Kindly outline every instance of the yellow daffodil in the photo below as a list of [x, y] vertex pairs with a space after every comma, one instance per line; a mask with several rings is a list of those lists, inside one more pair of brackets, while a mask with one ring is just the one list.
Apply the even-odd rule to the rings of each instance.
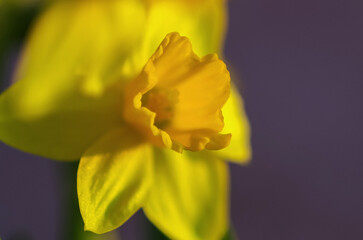
[[77, 181], [80, 210], [87, 230], [97, 233], [104, 233], [119, 227], [141, 207], [149, 219], [167, 236], [174, 239], [220, 239], [229, 228], [228, 167], [223, 158], [244, 164], [250, 157], [249, 130], [240, 96], [234, 87], [230, 88], [230, 76], [225, 65], [215, 53], [220, 53], [225, 26], [225, 7], [223, 1], [141, 1], [136, 0], [114, 1], [60, 1], [47, 10], [35, 25], [33, 32], [26, 46], [15, 77], [17, 82], [0, 96], [0, 140], [24, 151], [59, 160], [80, 160]]

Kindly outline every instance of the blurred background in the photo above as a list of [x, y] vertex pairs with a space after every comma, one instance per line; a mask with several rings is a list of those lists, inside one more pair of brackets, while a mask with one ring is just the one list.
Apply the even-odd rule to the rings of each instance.
[[[336, 0], [229, 0], [230, 13], [229, 29], [225, 46], [225, 56], [228, 63], [240, 76], [239, 87], [244, 97], [246, 110], [252, 126], [253, 161], [246, 167], [231, 165], [231, 204], [233, 225], [240, 239], [253, 240], [280, 240], [363, 239], [363, 153], [363, 107], [363, 2], [359, 0], [340, 1]], [[61, 185], [58, 170], [63, 164], [20, 152], [0, 143], [0, 236], [4, 239], [31, 239], [50, 240], [57, 239], [64, 214], [61, 206], [63, 193], [59, 191]], [[34, 2], [25, 7], [0, 12], [0, 46], [1, 78], [9, 80], [21, 45], [30, 23], [38, 10]], [[147, 233], [139, 229], [148, 222], [140, 211], [119, 230], [125, 239], [147, 239]]]

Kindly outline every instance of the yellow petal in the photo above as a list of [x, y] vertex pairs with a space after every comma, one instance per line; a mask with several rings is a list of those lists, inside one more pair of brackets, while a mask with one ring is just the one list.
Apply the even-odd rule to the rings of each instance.
[[141, 46], [135, 52], [130, 64], [137, 66], [140, 70], [158, 46], [163, 38], [170, 32], [177, 32], [189, 38], [197, 55], [202, 56], [212, 53], [216, 53], [221, 54], [226, 30], [226, 23], [227, 13], [225, 1], [221, 0], [193, 0], [157, 1], [151, 0], [152, 4], [149, 5], [145, 30]]
[[95, 140], [120, 121], [119, 115], [121, 107], [117, 106], [122, 99], [122, 91], [117, 92], [111, 87], [114, 82], [123, 80], [122, 66], [130, 51], [139, 44], [142, 35], [145, 18], [145, 5], [139, 1], [126, 0], [128, 1], [59, 1], [47, 10], [36, 23], [22, 55], [19, 68], [16, 75], [17, 83], [0, 96], [0, 140], [21, 150], [55, 159], [79, 159], [84, 150]]
[[[111, 88], [100, 98], [95, 99], [88, 96], [79, 95], [77, 91], [65, 93], [52, 108], [39, 116], [33, 116], [24, 111], [22, 107], [18, 105], [18, 99], [21, 98], [26, 86], [22, 82], [18, 82], [4, 93], [0, 97], [0, 140], [11, 146], [27, 152], [59, 160], [78, 160], [86, 149], [97, 139], [110, 129], [120, 125], [122, 122], [120, 114], [120, 100], [119, 91], [115, 88]], [[36, 108], [37, 104], [32, 107]]]
[[61, 1], [45, 12], [37, 22], [27, 43], [16, 76], [17, 80], [25, 81], [27, 91], [23, 92], [18, 104], [23, 106], [24, 110], [28, 109], [30, 115], [40, 114], [53, 107], [57, 100], [57, 96], [62, 95], [71, 89], [77, 88], [85, 94], [97, 97], [102, 94], [105, 86], [112, 82], [122, 79], [122, 67], [132, 49], [140, 44], [145, 18], [145, 12], [143, 4], [138, 1]]
[[250, 127], [248, 119], [244, 110], [243, 101], [236, 87], [232, 86], [231, 91], [230, 97], [227, 102], [224, 106], [222, 110], [224, 118], [225, 125], [222, 133], [232, 133], [231, 141], [229, 146], [219, 151], [214, 153], [219, 156], [230, 160], [234, 162], [241, 163], [248, 163], [251, 159], [252, 152], [250, 142]]
[[186, 239], [190, 240], [199, 239], [221, 239], [227, 230], [228, 226], [228, 168], [225, 162], [221, 161], [215, 157], [211, 157], [204, 152], [186, 152], [179, 154], [169, 150], [163, 149], [155, 149], [154, 183], [147, 201], [143, 209], [147, 217], [165, 234], [172, 239]]
[[[132, 124], [147, 136], [150, 140], [158, 145], [171, 147], [170, 138], [175, 146], [180, 144], [187, 149], [197, 151], [206, 149], [220, 149], [228, 145], [231, 136], [218, 134], [223, 128], [222, 107], [229, 97], [230, 77], [225, 65], [215, 54], [200, 58], [193, 53], [190, 41], [176, 33], [172, 33], [167, 35], [155, 53], [150, 59], [139, 76], [129, 83], [125, 90], [125, 99], [124, 116], [127, 121]], [[169, 134], [167, 143], [162, 140], [162, 134]]]
[[142, 144], [135, 133], [122, 129], [118, 129], [107, 134], [89, 149], [82, 157], [78, 168], [77, 185], [78, 194], [80, 209], [85, 225], [85, 229], [97, 233], [104, 233], [112, 230], [120, 226], [136, 212], [141, 207], [144, 202], [152, 181], [152, 151], [150, 145]]
[[195, 50], [198, 55], [204, 55], [215, 52], [219, 53], [224, 39], [226, 19], [226, 13], [225, 2], [218, 0], [214, 1], [200, 1], [199, 4], [192, 5], [188, 4], [188, 1], [162, 1], [155, 3], [150, 7], [147, 25], [147, 30], [144, 42], [151, 44], [155, 44], [154, 49], [162, 38], [169, 32], [178, 32], [181, 34], [190, 38]]

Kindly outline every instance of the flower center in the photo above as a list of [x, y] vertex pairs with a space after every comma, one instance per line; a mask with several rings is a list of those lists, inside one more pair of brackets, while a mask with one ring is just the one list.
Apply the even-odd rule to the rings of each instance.
[[160, 129], [164, 129], [168, 126], [172, 119], [174, 115], [174, 107], [178, 101], [178, 97], [179, 93], [177, 90], [167, 90], [155, 88], [144, 94], [141, 100], [142, 102], [142, 106], [147, 108], [156, 114], [155, 121], [154, 125]]

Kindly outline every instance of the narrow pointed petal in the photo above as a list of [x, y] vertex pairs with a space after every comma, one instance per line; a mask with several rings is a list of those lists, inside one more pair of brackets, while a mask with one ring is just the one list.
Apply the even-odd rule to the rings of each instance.
[[215, 152], [214, 153], [223, 158], [235, 162], [239, 163], [244, 164], [248, 163], [251, 159], [252, 153], [250, 142], [250, 127], [249, 122], [244, 109], [243, 101], [236, 87], [232, 85], [231, 90], [230, 98], [224, 106], [222, 110], [225, 124], [222, 133], [232, 133], [232, 137], [230, 143], [230, 145], [225, 148]]
[[85, 229], [97, 233], [104, 233], [112, 230], [120, 226], [127, 220], [143, 205], [152, 181], [152, 153], [151, 146], [140, 142], [140, 139], [133, 133], [123, 129], [118, 129], [107, 134], [89, 149], [87, 151], [81, 159], [78, 171], [77, 182], [77, 187], [80, 209], [85, 225]]
[[196, 153], [185, 151], [182, 155], [173, 151], [162, 149], [155, 149], [155, 162], [154, 183], [144, 209], [147, 216], [162, 232], [172, 239], [186, 239], [190, 240], [199, 239], [221, 239], [226, 232], [228, 227], [228, 169], [226, 163], [203, 152]]

